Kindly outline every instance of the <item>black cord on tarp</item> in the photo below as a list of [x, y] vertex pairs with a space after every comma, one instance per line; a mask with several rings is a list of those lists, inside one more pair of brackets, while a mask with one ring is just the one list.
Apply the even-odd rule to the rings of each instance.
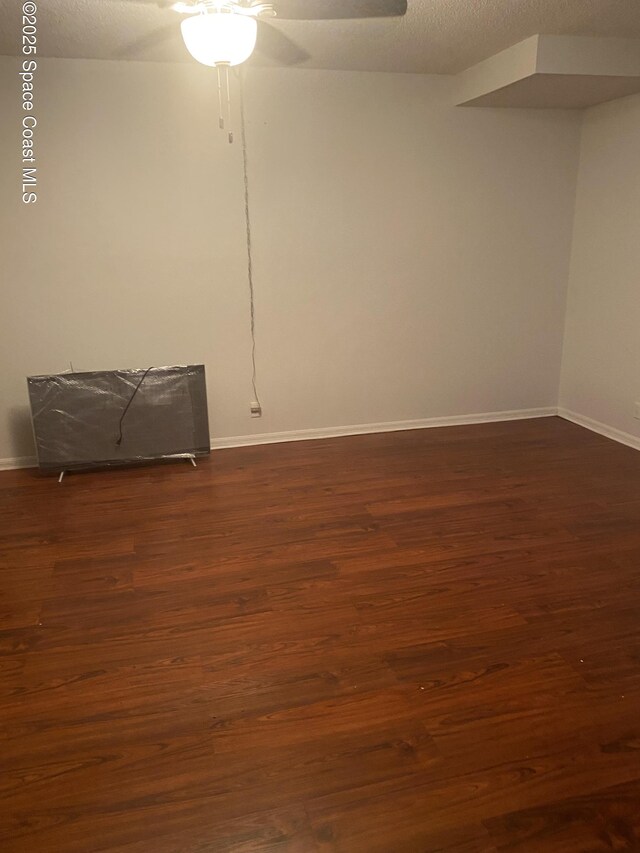
[[130, 397], [121, 415], [119, 423], [119, 434], [115, 445], [120, 446], [123, 439], [123, 421], [131, 404], [147, 375], [154, 368], [152, 367], [147, 368]]

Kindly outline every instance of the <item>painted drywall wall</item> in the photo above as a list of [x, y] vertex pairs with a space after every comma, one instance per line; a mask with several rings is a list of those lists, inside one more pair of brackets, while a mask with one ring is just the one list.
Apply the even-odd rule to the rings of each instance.
[[585, 114], [581, 147], [561, 384], [560, 405], [574, 413], [640, 439], [640, 420], [634, 418], [634, 404], [640, 401], [640, 202], [640, 95], [589, 109]]
[[246, 82], [247, 126], [255, 276], [258, 383], [265, 416], [251, 420], [250, 349], [241, 145], [229, 145], [218, 129], [213, 73], [202, 66], [77, 60], [41, 60], [36, 83], [38, 203], [21, 204], [19, 143], [20, 119], [18, 59], [1, 58], [0, 83], [3, 135], [0, 143], [3, 310], [0, 349], [3, 367], [0, 418], [0, 459], [32, 453], [25, 375], [74, 369], [101, 369], [203, 361], [207, 367], [212, 436], [220, 437], [551, 406], [556, 404], [574, 199], [580, 116], [566, 112], [455, 109], [452, 105], [452, 78], [369, 73], [251, 69]]

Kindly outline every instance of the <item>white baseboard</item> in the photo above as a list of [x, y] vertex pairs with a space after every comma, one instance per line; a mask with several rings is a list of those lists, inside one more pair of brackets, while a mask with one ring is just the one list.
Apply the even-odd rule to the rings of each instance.
[[[558, 411], [554, 406], [544, 408], [528, 409], [439, 417], [423, 419], [320, 428], [216, 438], [211, 441], [211, 449], [217, 449], [338, 437], [344, 436], [462, 425], [498, 422], [556, 416]], [[0, 470], [35, 467], [37, 463], [35, 457], [0, 458]]]
[[36, 467], [37, 465], [37, 461], [35, 456], [27, 456], [23, 457], [12, 457], [0, 459], [0, 471]]
[[640, 450], [640, 437], [631, 434], [567, 409], [560, 407], [557, 412], [559, 417], [586, 428], [596, 433], [637, 450]]
[[[353, 435], [476, 424], [556, 416], [560, 417], [627, 446], [640, 450], [640, 438], [564, 408], [544, 407], [545, 408], [528, 409], [438, 417], [433, 418], [310, 429], [216, 438], [211, 441], [211, 448], [215, 449], [319, 439]], [[0, 458], [0, 471], [34, 467], [38, 464], [34, 456]]]
[[218, 438], [214, 438], [211, 443], [211, 449], [219, 449], [254, 445], [329, 438], [344, 436], [431, 428], [507, 421], [556, 416], [558, 411], [555, 407], [541, 408], [470, 414], [400, 421], [350, 425], [348, 426], [298, 430]]

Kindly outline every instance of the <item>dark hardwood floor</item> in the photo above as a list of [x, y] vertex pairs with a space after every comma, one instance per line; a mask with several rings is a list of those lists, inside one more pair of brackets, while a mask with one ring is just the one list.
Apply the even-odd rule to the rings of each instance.
[[197, 468], [176, 464], [68, 476], [62, 485], [31, 470], [0, 474], [0, 722], [0, 851], [211, 853], [262, 851], [368, 853], [516, 851], [566, 853], [640, 849], [640, 453], [553, 418], [217, 451]]

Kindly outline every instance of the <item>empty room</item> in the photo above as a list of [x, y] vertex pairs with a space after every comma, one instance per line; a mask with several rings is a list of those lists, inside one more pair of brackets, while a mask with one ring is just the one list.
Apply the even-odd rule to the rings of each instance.
[[585, 853], [640, 848], [640, 6], [635, 0], [0, 0], [1, 175], [0, 457], [0, 851], [15, 853]]

